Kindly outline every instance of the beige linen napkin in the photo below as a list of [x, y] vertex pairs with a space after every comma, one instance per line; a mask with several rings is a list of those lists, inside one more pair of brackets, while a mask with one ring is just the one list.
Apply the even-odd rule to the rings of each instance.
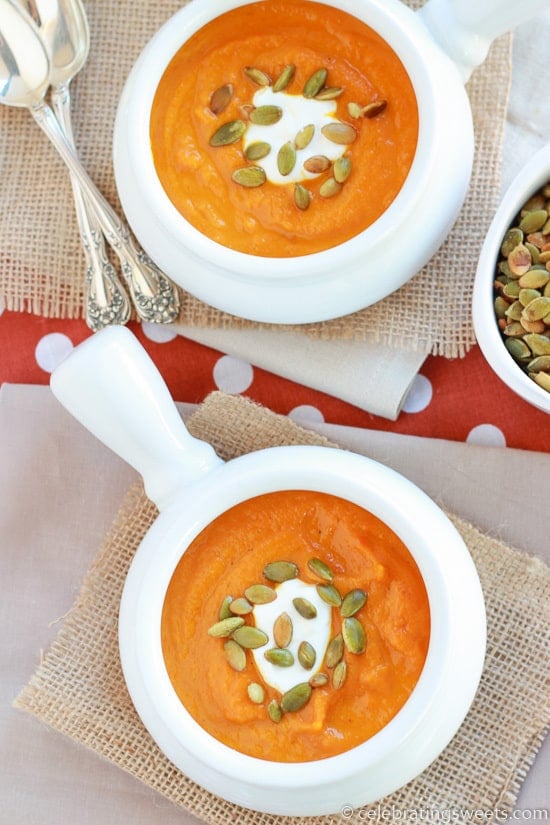
[[[324, 389], [373, 413], [395, 420], [412, 381], [428, 352], [449, 357], [463, 356], [474, 342], [470, 311], [473, 272], [482, 239], [498, 200], [500, 158], [510, 75], [510, 36], [506, 35], [495, 42], [484, 64], [475, 71], [467, 86], [475, 122], [476, 156], [468, 199], [450, 236], [432, 261], [406, 286], [378, 304], [344, 318], [292, 328], [292, 340], [278, 327], [268, 334], [244, 335], [244, 330], [259, 331], [266, 327], [219, 312], [185, 293], [181, 317], [181, 333], [316, 388]], [[78, 238], [68, 177], [42, 134], [33, 126], [26, 112], [4, 109], [0, 114], [0, 198], [4, 206], [0, 232], [0, 293], [8, 308], [57, 317], [77, 317], [82, 315], [84, 261]], [[111, 160], [112, 130], [118, 97], [133, 62], [158, 27], [183, 4], [178, 0], [135, 4], [128, 0], [91, 0], [87, 4], [92, 40], [90, 60], [73, 84], [75, 103], [75, 133], [84, 163], [108, 199], [118, 207]], [[342, 363], [348, 363], [352, 379], [325, 371], [326, 346], [314, 347], [316, 340], [339, 340]], [[365, 364], [366, 379], [358, 382], [352, 373], [351, 364]], [[415, 10], [423, 0], [403, 0]], [[396, 353], [404, 353], [397, 364]], [[368, 368], [376, 362], [373, 374]]]
[[[63, 411], [44, 387], [3, 387], [0, 396], [0, 480], [5, 494], [0, 501], [0, 523], [7, 540], [0, 554], [2, 580], [6, 583], [6, 596], [0, 608], [6, 631], [3, 636], [3, 695], [12, 698], [32, 669], [37, 652], [54, 638], [57, 628], [46, 624], [69, 609], [78, 583], [133, 474]], [[538, 746], [547, 714], [548, 694], [542, 680], [547, 654], [543, 645], [547, 631], [548, 571], [541, 563], [487, 538], [458, 518], [457, 523], [478, 563], [490, 612], [490, 648], [483, 695], [476, 701], [484, 721], [480, 729], [464, 727], [440, 762], [394, 799], [400, 810], [409, 805], [430, 810], [453, 805], [512, 806], [527, 767]], [[111, 597], [120, 585], [126, 562], [118, 554], [121, 539], [131, 550], [155, 512], [135, 487], [92, 568], [77, 604], [70, 611], [31, 688], [19, 701], [52, 724], [131, 770], [142, 751], [143, 731], [131, 713], [116, 664], [116, 603], [103, 615], [96, 601]], [[194, 818], [170, 805], [138, 783], [65, 740], [52, 736], [31, 718], [3, 708], [0, 789], [3, 805], [0, 821], [47, 825], [64, 821], [91, 823], [191, 823]], [[550, 455], [531, 465], [536, 454], [461, 445], [445, 459], [443, 442], [430, 458], [431, 440], [425, 440], [427, 455], [418, 475], [425, 478], [430, 464], [442, 480], [455, 476], [455, 484], [441, 484], [442, 497], [452, 490], [457, 508], [483, 494], [484, 475], [476, 487], [476, 468], [489, 464], [501, 485], [503, 500], [513, 499], [519, 483], [523, 500], [533, 500], [533, 518], [540, 526], [531, 533], [532, 552], [549, 553], [544, 524], [545, 493], [550, 479]], [[247, 402], [217, 393], [190, 420], [193, 434], [209, 438], [227, 456], [246, 446], [314, 439], [287, 419], [276, 417]], [[148, 750], [150, 761], [143, 767], [142, 777], [210, 822], [277, 822], [278, 818], [255, 817], [211, 797], [180, 778], [158, 755]], [[548, 803], [544, 756], [541, 752], [518, 801], [519, 809], [544, 808]], [[86, 719], [81, 706], [90, 699], [90, 662], [108, 664], [106, 692]], [[393, 435], [383, 446], [388, 459], [405, 464], [410, 445], [424, 440]], [[445, 768], [452, 764], [453, 752], [464, 780], [451, 792]], [[507, 540], [511, 521], [495, 514], [494, 529]], [[69, 682], [52, 682], [76, 665]], [[343, 429], [360, 444], [361, 431]], [[412, 455], [410, 467], [412, 480], [419, 453]], [[99, 621], [103, 628], [101, 638], [93, 635]], [[118, 731], [112, 727], [115, 706]], [[83, 632], [90, 644], [82, 648]]]

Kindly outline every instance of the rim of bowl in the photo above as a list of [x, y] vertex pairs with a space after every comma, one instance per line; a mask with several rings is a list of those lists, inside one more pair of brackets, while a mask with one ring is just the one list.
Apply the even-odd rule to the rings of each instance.
[[538, 150], [533, 156], [518, 172], [510, 184], [503, 197], [487, 232], [478, 261], [474, 283], [472, 307], [474, 329], [477, 341], [485, 358], [497, 376], [512, 390], [526, 401], [546, 412], [550, 412], [550, 394], [528, 377], [506, 349], [498, 328], [494, 311], [493, 281], [500, 248], [505, 234], [525, 201], [550, 179], [550, 144]]
[[[394, 200], [376, 221], [354, 237], [329, 249], [307, 255], [280, 258], [262, 257], [233, 250], [205, 236], [184, 218], [168, 198], [156, 174], [149, 138], [150, 111], [156, 89], [169, 62], [189, 37], [212, 19], [234, 8], [250, 4], [257, 0], [221, 0], [216, 5], [192, 3], [182, 8], [163, 25], [144, 48], [134, 67], [134, 84], [137, 90], [131, 96], [132, 118], [136, 123], [130, 148], [137, 162], [143, 186], [150, 195], [159, 218], [171, 233], [182, 236], [191, 252], [207, 262], [223, 267], [258, 282], [277, 275], [277, 279], [289, 279], [328, 274], [363, 255], [366, 243], [381, 242], [394, 230], [397, 221], [403, 221], [413, 210], [419, 190], [425, 189], [433, 173], [434, 144], [437, 139], [437, 108], [434, 104], [433, 67], [427, 68], [425, 53], [426, 49], [439, 54], [437, 46], [416, 14], [397, 0], [372, 0], [362, 5], [353, 0], [315, 0], [319, 4], [333, 5], [357, 18], [372, 28], [390, 45], [402, 62], [413, 86], [417, 102], [419, 119], [418, 141], [412, 164], [404, 183]], [[418, 48], [421, 40], [425, 48]], [[128, 116], [128, 105], [123, 115]], [[263, 265], [258, 269], [259, 259]]]
[[[485, 616], [482, 593], [475, 567], [463, 540], [445, 514], [421, 489], [393, 470], [370, 459], [345, 451], [334, 451], [328, 479], [326, 447], [275, 447], [229, 461], [216, 471], [217, 477], [201, 482], [199, 493], [208, 501], [207, 514], [182, 535], [180, 509], [175, 519], [161, 513], [146, 537], [137, 571], [131, 568], [121, 605], [121, 632], [124, 636], [126, 623], [140, 643], [136, 651], [138, 678], [144, 682], [147, 698], [155, 707], [154, 718], [161, 716], [171, 735], [191, 753], [193, 758], [212, 765], [225, 776], [237, 780], [243, 776], [261, 785], [308, 787], [319, 783], [319, 775], [327, 773], [333, 781], [357, 772], [358, 764], [365, 767], [386, 757], [424, 721], [443, 678], [457, 656], [456, 617], [452, 617], [447, 597], [468, 600], [468, 620], [476, 631], [468, 641], [470, 675], [462, 671], [459, 687], [465, 710], [450, 734], [460, 725], [477, 689], [485, 653]], [[385, 522], [404, 542], [417, 563], [426, 586], [430, 607], [431, 632], [428, 652], [417, 684], [401, 709], [379, 732], [363, 743], [335, 756], [299, 764], [305, 769], [296, 771], [296, 764], [263, 760], [239, 752], [220, 742], [192, 718], [176, 694], [167, 673], [160, 643], [160, 621], [166, 590], [180, 557], [194, 537], [220, 513], [248, 498], [282, 489], [308, 489], [339, 496], [358, 504]], [[123, 665], [130, 655], [128, 638], [120, 640]], [[135, 683], [128, 687], [140, 713]], [[445, 546], [445, 563], [436, 557]], [[304, 781], [304, 773], [313, 768], [309, 781]], [[225, 490], [229, 498], [222, 502], [220, 492]], [[289, 468], [289, 456], [299, 469]], [[309, 462], [305, 473], [300, 458]], [[159, 541], [168, 549], [159, 553]], [[244, 477], [239, 478], [244, 464]]]

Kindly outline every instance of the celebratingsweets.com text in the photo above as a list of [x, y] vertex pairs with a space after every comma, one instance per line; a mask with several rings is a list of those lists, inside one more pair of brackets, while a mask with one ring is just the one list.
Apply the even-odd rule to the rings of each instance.
[[510, 812], [500, 808], [465, 808], [461, 807], [439, 808], [420, 807], [414, 808], [403, 808], [393, 805], [379, 805], [366, 808], [354, 808], [350, 805], [343, 805], [340, 811], [342, 819], [351, 823], [367, 822], [440, 823], [472, 823], [472, 825], [481, 825], [481, 823], [528, 822], [547, 822], [550, 818], [549, 809], [518, 809]]

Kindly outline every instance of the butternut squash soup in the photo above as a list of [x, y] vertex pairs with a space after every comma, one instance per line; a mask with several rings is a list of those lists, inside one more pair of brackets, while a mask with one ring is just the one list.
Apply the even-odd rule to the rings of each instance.
[[367, 510], [335, 496], [309, 491], [284, 491], [257, 496], [232, 508], [210, 523], [185, 551], [169, 584], [162, 612], [162, 648], [168, 675], [181, 702], [200, 726], [227, 746], [257, 758], [285, 762], [310, 761], [336, 755], [364, 742], [384, 727], [407, 701], [423, 669], [430, 635], [430, 614], [426, 590], [420, 571], [406, 547], [390, 528]]
[[196, 32], [176, 53], [162, 76], [153, 102], [150, 125], [151, 148], [157, 174], [168, 197], [188, 222], [209, 238], [233, 250], [265, 257], [303, 256], [333, 247], [365, 230], [387, 209], [399, 192], [411, 167], [418, 139], [418, 112], [413, 86], [398, 56], [375, 31], [346, 12], [309, 0], [261, 0], [223, 14]]

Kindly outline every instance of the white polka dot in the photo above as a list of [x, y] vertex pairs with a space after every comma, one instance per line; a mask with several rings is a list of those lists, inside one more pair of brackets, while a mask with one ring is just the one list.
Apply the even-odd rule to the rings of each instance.
[[65, 335], [61, 333], [49, 333], [41, 338], [35, 349], [35, 358], [40, 368], [47, 372], [51, 373], [70, 353], [74, 348], [71, 340]]
[[292, 419], [298, 421], [303, 421], [316, 422], [320, 423], [324, 422], [324, 417], [321, 411], [317, 408], [311, 405], [299, 405], [291, 410], [288, 415]]
[[142, 322], [142, 329], [145, 336], [150, 340], [156, 343], [166, 343], [175, 339], [178, 333], [169, 325], [152, 323], [150, 322]]
[[228, 355], [224, 355], [218, 359], [213, 370], [213, 375], [214, 381], [219, 390], [232, 394], [236, 394], [244, 391], [251, 385], [254, 376], [251, 364], [240, 359]]
[[418, 374], [414, 379], [412, 384], [405, 398], [402, 408], [403, 411], [409, 413], [417, 413], [427, 408], [432, 399], [433, 391], [431, 382], [425, 376]]
[[466, 439], [466, 443], [475, 444], [481, 446], [502, 447], [506, 447], [506, 440], [502, 430], [495, 426], [490, 424], [480, 424], [473, 428], [469, 433]]

